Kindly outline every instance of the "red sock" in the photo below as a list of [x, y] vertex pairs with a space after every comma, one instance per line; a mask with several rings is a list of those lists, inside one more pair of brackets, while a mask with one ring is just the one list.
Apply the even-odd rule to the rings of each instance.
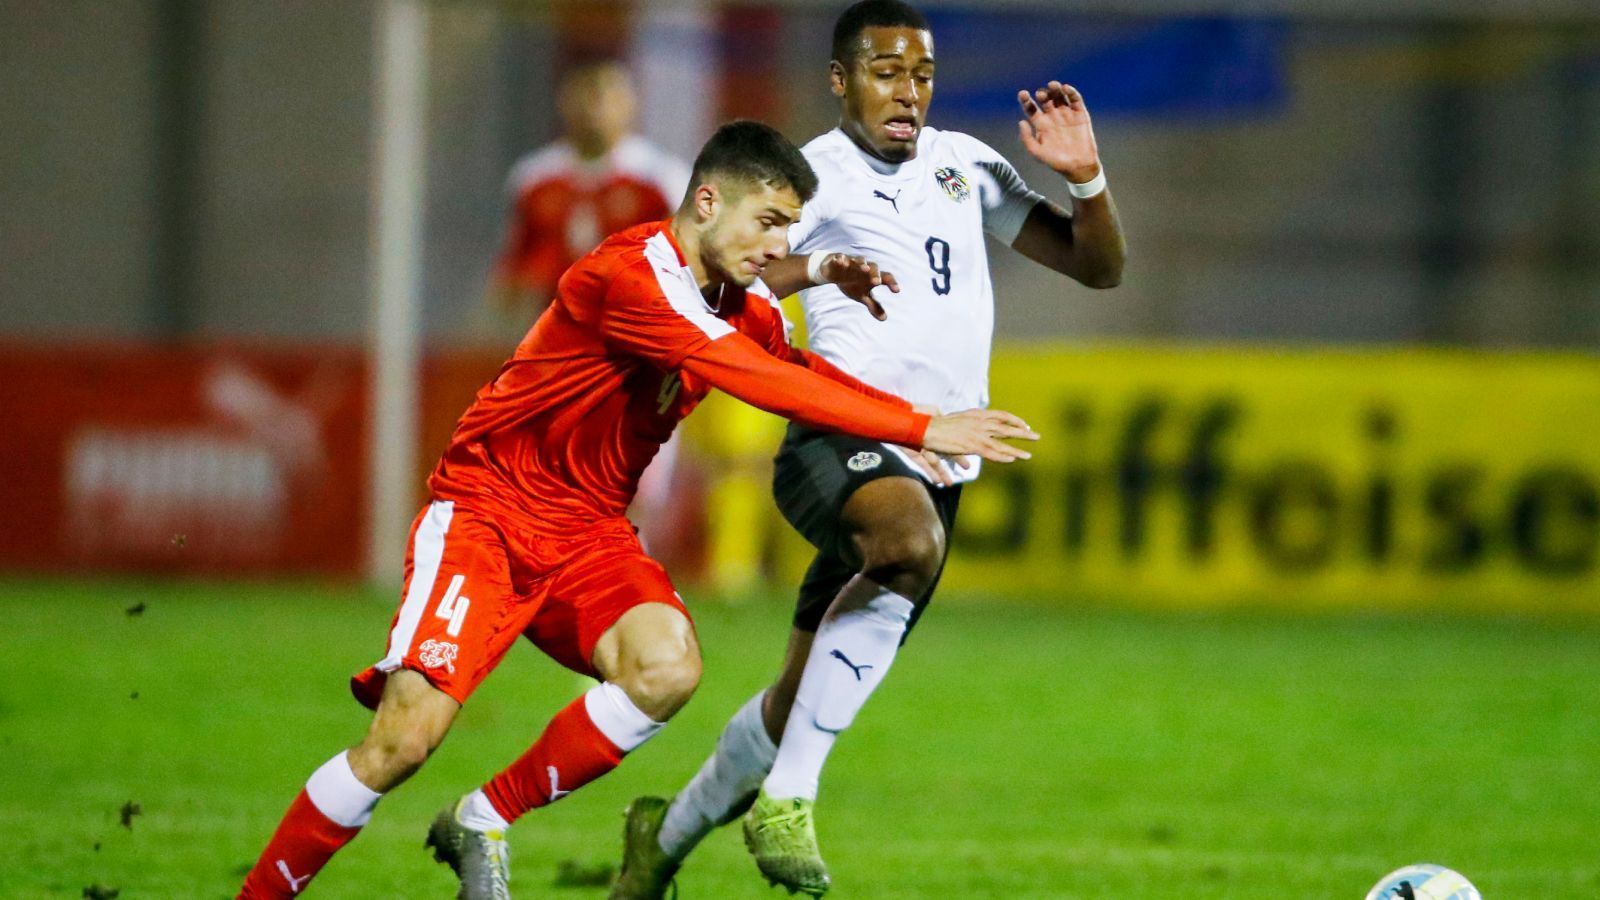
[[497, 812], [509, 822], [513, 822], [525, 812], [544, 805], [606, 774], [620, 763], [625, 754], [595, 724], [587, 711], [585, 697], [581, 696], [556, 715], [530, 749], [483, 787], [483, 791]]
[[312, 802], [303, 788], [292, 803], [258, 861], [248, 875], [238, 896], [240, 900], [262, 900], [294, 897], [339, 849], [356, 836], [361, 828], [342, 826], [328, 819]]

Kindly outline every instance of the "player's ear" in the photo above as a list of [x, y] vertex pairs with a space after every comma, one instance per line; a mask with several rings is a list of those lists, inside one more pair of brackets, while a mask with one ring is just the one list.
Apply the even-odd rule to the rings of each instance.
[[717, 186], [709, 182], [696, 186], [694, 194], [694, 203], [698, 219], [702, 221], [708, 221], [714, 218], [722, 202], [721, 194]]
[[843, 98], [845, 94], [846, 71], [844, 66], [839, 60], [834, 60], [829, 63], [830, 83], [830, 88], [833, 95], [839, 98]]

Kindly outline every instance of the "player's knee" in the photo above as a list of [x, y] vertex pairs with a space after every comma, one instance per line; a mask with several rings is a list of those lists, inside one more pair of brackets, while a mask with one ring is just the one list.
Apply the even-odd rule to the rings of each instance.
[[422, 767], [435, 748], [435, 744], [427, 736], [419, 734], [410, 734], [398, 738], [388, 743], [384, 749], [393, 769], [408, 776]]
[[369, 734], [363, 742], [351, 751], [350, 763], [358, 778], [376, 790], [387, 791], [403, 782], [422, 767], [437, 745], [431, 736], [417, 732], [388, 734]]
[[664, 722], [686, 703], [698, 685], [701, 672], [700, 652], [693, 627], [681, 610], [665, 603], [647, 603], [635, 607], [618, 620], [597, 642], [592, 659], [595, 668], [606, 680], [619, 686], [640, 711], [657, 722]]
[[636, 706], [646, 715], [658, 722], [668, 719], [686, 704], [698, 687], [702, 671], [702, 663], [698, 653], [693, 647], [685, 646], [670, 652], [658, 652], [641, 657], [618, 682]]
[[944, 554], [944, 541], [941, 529], [933, 525], [908, 524], [867, 534], [859, 541], [865, 574], [878, 583], [909, 596], [920, 594], [930, 586], [940, 567]]

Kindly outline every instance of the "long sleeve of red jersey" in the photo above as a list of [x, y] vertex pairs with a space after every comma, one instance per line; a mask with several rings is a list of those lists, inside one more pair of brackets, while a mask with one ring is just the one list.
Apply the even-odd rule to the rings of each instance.
[[814, 353], [807, 350], [791, 346], [789, 352], [789, 361], [805, 367], [859, 393], [904, 409], [912, 409], [912, 404], [899, 396], [876, 388], [861, 381]]
[[795, 351], [820, 363], [842, 378], [812, 370], [811, 365], [777, 359], [741, 333], [732, 333], [704, 344], [682, 360], [681, 368], [742, 401], [813, 428], [849, 434], [920, 449], [930, 416], [912, 411], [906, 401], [864, 385], [811, 354]]
[[793, 346], [789, 340], [789, 325], [781, 310], [781, 304], [764, 285], [750, 291], [750, 318], [766, 328], [766, 335], [752, 334], [752, 338], [767, 349], [772, 356], [800, 365], [858, 392], [898, 407], [909, 409], [913, 405], [897, 395], [872, 387], [840, 369], [821, 357], [807, 350]]

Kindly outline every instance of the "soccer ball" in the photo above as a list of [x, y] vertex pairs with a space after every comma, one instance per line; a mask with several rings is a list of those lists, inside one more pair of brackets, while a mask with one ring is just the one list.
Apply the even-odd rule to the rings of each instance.
[[1366, 896], [1366, 900], [1482, 900], [1481, 894], [1465, 877], [1452, 870], [1434, 864], [1416, 864], [1402, 868], [1383, 877]]

